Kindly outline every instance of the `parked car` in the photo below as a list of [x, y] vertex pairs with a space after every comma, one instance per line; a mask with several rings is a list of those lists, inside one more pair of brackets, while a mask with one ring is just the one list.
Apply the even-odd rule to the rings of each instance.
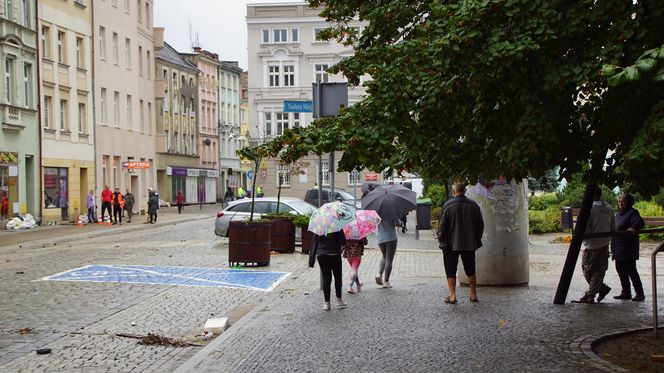
[[[228, 234], [229, 221], [248, 220], [251, 213], [251, 198], [242, 199], [230, 202], [228, 206], [218, 212], [215, 224], [215, 234], [226, 238]], [[288, 212], [297, 215], [310, 215], [317, 209], [314, 206], [298, 198], [286, 197], [281, 197], [279, 204], [279, 212]], [[273, 213], [277, 212], [277, 197], [263, 197], [255, 200], [254, 213], [254, 219], [260, 219], [262, 214]], [[299, 229], [296, 230], [296, 241], [301, 241], [301, 233]]]
[[[328, 203], [334, 201], [339, 201], [348, 204], [357, 208], [361, 208], [361, 201], [358, 199], [356, 200], [353, 195], [349, 193], [342, 189], [335, 189], [333, 198], [330, 197], [330, 188], [322, 188], [322, 197], [321, 204]], [[313, 188], [306, 191], [304, 200], [314, 206], [318, 206], [318, 188]]]

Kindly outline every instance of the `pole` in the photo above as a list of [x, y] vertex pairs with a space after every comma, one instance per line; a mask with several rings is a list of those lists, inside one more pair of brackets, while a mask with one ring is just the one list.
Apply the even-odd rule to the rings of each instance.
[[322, 174], [323, 176], [322, 169], [322, 156], [323, 155], [319, 154], [318, 159], [318, 207], [320, 208], [322, 204]]
[[330, 174], [330, 197], [331, 203], [333, 199], [335, 199], [334, 195], [335, 183], [335, 174], [336, 170], [335, 163], [335, 155], [333, 150], [329, 155], [329, 160], [328, 171]]

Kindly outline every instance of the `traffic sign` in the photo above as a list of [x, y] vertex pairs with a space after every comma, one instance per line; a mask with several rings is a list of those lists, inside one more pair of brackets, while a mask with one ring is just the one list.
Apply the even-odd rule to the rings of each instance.
[[251, 170], [250, 169], [247, 173], [247, 177], [248, 179], [252, 179], [253, 177], [253, 171]]

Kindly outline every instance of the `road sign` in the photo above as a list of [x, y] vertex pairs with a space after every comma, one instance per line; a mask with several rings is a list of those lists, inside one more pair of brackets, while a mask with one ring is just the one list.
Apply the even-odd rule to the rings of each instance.
[[283, 112], [296, 113], [301, 113], [305, 112], [309, 113], [313, 111], [313, 106], [312, 101], [284, 101]]
[[252, 179], [253, 177], [253, 171], [251, 170], [250, 169], [247, 173], [247, 177], [248, 179]]

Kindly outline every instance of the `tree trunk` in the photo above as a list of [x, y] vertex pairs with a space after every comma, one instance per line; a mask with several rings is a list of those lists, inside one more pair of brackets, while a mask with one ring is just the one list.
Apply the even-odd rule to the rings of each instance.
[[280, 202], [280, 198], [282, 187], [282, 175], [279, 175], [278, 180], [279, 181], [278, 186], [277, 207], [276, 210], [277, 215], [279, 212]]
[[252, 180], [252, 193], [251, 197], [252, 199], [251, 206], [251, 210], [250, 217], [249, 221], [253, 221], [254, 210], [255, 202], [255, 195], [256, 182], [258, 175], [258, 168], [260, 165], [262, 158], [260, 159], [256, 159], [254, 162], [254, 176]]

